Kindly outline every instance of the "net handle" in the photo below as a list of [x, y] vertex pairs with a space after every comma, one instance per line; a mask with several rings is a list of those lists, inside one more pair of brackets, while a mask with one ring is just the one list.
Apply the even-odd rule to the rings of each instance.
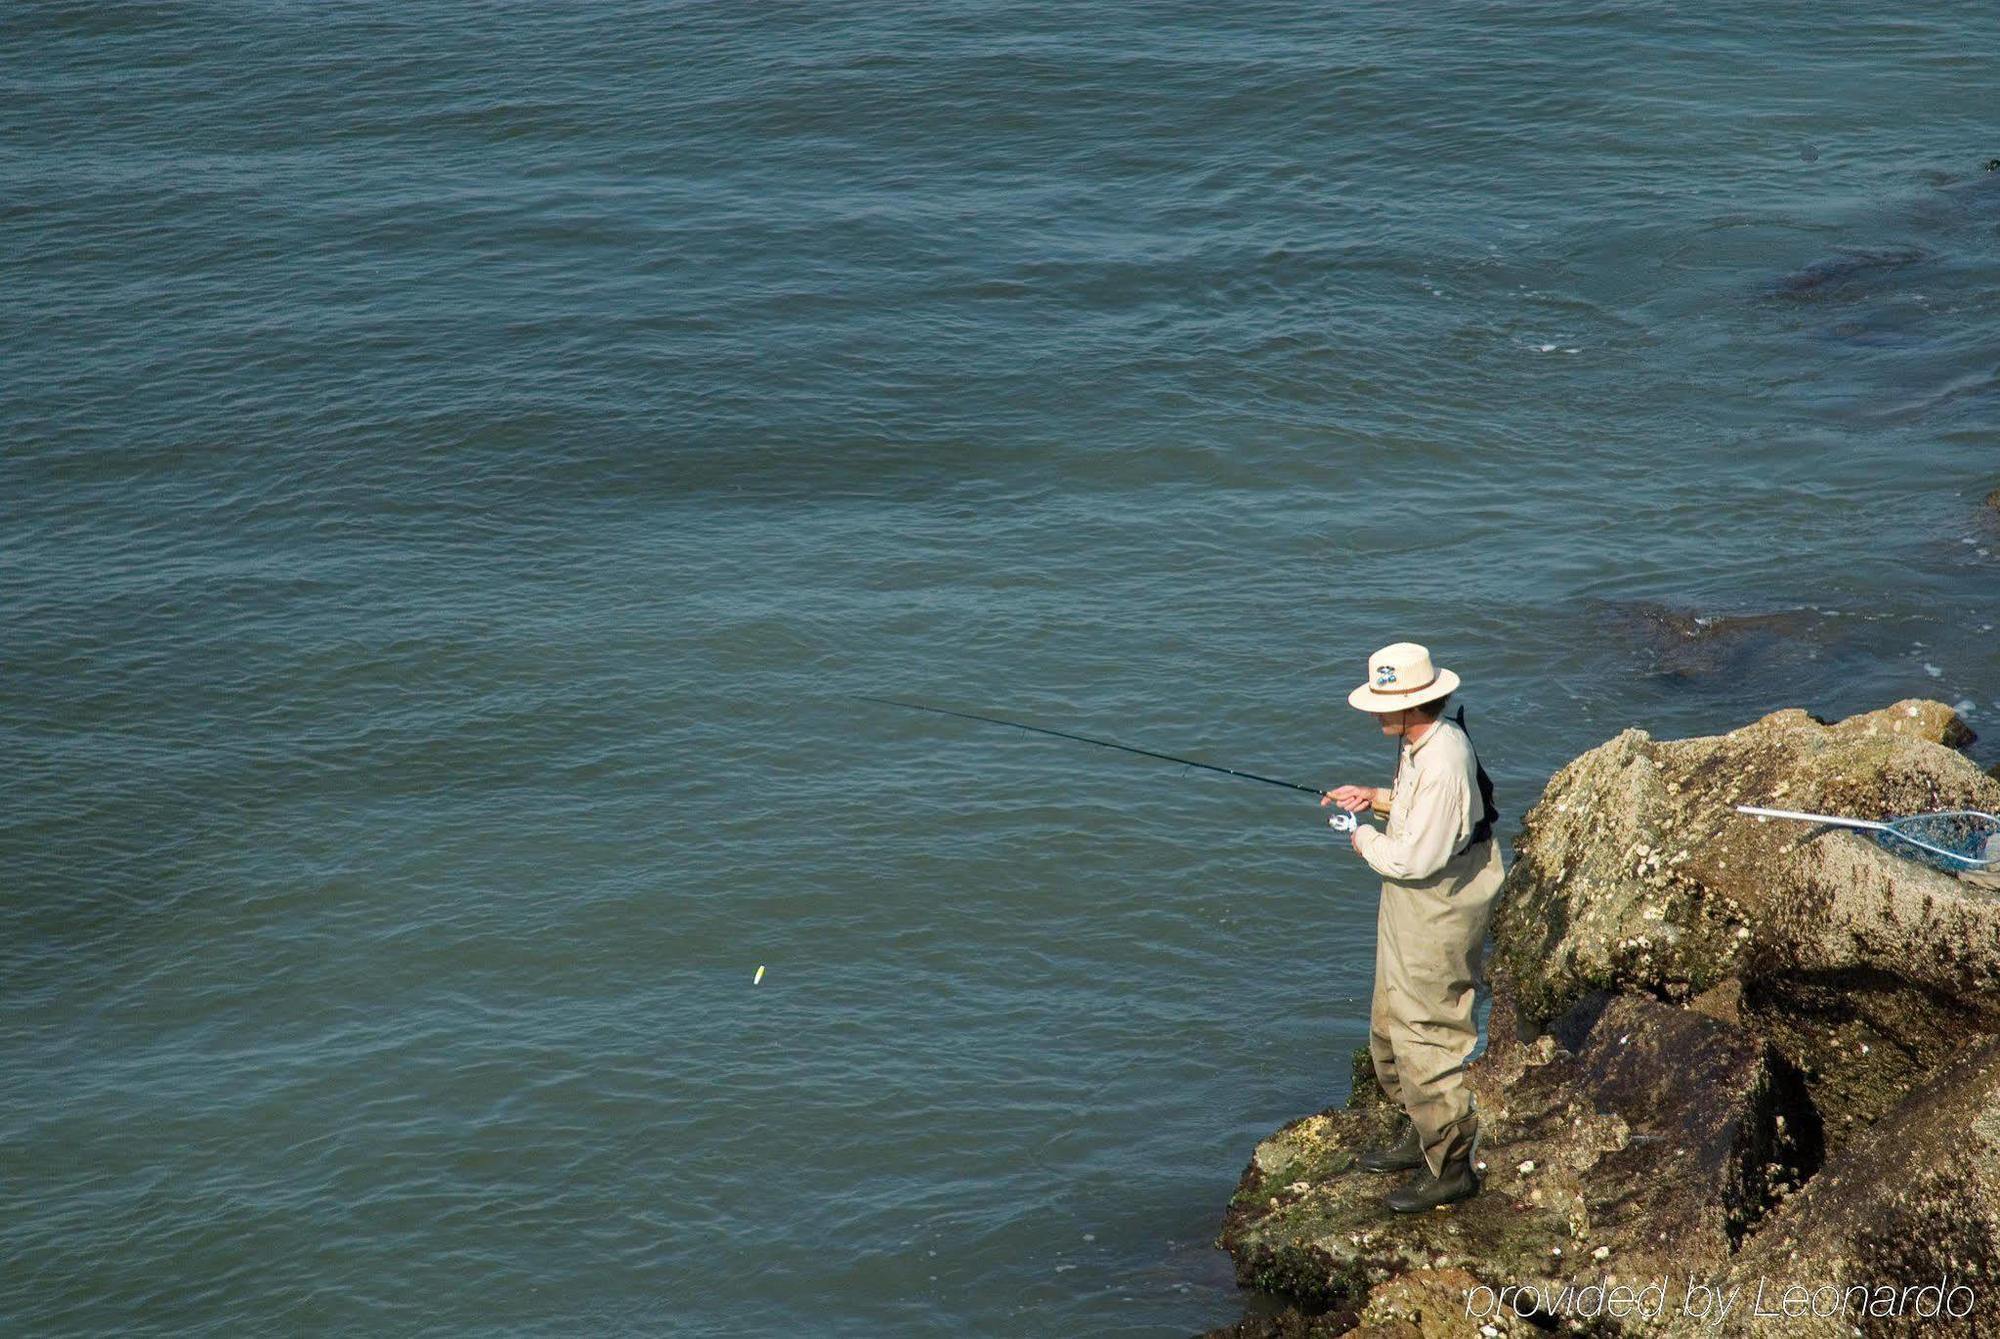
[[1794, 811], [1738, 805], [1737, 812], [1768, 818], [1778, 818], [1822, 823], [1837, 826], [1871, 830], [1890, 831], [1890, 825], [1882, 822]]
[[[1844, 817], [1740, 805], [1736, 811], [1762, 818], [1777, 818], [1820, 823], [1833, 826], [1885, 832], [1898, 840], [1919, 848], [1952, 863], [1954, 868], [1981, 869], [1991, 863], [1982, 857], [1968, 855], [1942, 847], [1906, 831], [1897, 825], [1910, 820], [1901, 819], [1888, 823]], [[1913, 816], [1918, 817], [1942, 817], [1970, 815], [1991, 819], [1995, 817], [1979, 811], [1949, 811], [1945, 814]]]

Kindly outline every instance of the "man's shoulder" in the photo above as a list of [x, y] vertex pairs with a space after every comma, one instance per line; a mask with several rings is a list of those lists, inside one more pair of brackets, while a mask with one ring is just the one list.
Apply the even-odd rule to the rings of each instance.
[[1440, 719], [1433, 727], [1437, 738], [1425, 740], [1425, 746], [1413, 759], [1418, 765], [1441, 770], [1461, 770], [1471, 765], [1473, 750], [1467, 733], [1451, 721]]

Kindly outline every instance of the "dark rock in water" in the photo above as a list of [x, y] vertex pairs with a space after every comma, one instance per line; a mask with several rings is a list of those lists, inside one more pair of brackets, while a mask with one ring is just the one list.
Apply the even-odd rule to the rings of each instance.
[[1612, 606], [1609, 622], [1647, 658], [1650, 671], [1665, 678], [1688, 681], [1720, 675], [1741, 680], [1753, 668], [1783, 669], [1802, 659], [1814, 659], [1835, 637], [1828, 617], [1809, 608], [1746, 614], [1702, 614], [1649, 602]]
[[1985, 505], [2000, 514], [2000, 488], [1996, 488], [1985, 497]]
[[1770, 297], [1790, 301], [1819, 301], [1848, 299], [1862, 295], [1874, 282], [1884, 276], [1931, 259], [1930, 253], [1916, 248], [1890, 248], [1847, 252], [1812, 263], [1781, 278], [1767, 291]]
[[1929, 188], [1889, 203], [1889, 212], [1871, 211], [1854, 220], [1857, 234], [1870, 244], [1843, 248], [1767, 283], [1757, 292], [1757, 300], [1792, 313], [1787, 322], [1804, 324], [1813, 336], [1848, 345], [1921, 349], [1948, 335], [1935, 318], [1954, 304], [1932, 302], [1932, 296], [1984, 286], [1980, 268], [1990, 250], [1991, 224], [2000, 207], [2000, 173], [1929, 170], [1915, 174]]
[[1912, 198], [1895, 222], [1899, 237], [1920, 237], [1936, 246], [1936, 280], [1942, 285], [1957, 286], [1974, 277], [1965, 265], [1986, 253], [1991, 224], [2000, 210], [2000, 174], [1984, 171], [1972, 173], [1952, 172], [1922, 174], [1933, 189]]
[[[1466, 1070], [1481, 1110], [1484, 1193], [1436, 1214], [1393, 1215], [1380, 1200], [1397, 1179], [1359, 1172], [1355, 1155], [1395, 1125], [1358, 1063], [1355, 1100], [1288, 1125], [1259, 1145], [1226, 1215], [1221, 1239], [1242, 1283], [1285, 1295], [1304, 1309], [1236, 1335], [1414, 1335], [1522, 1332], [1510, 1314], [1465, 1315], [1465, 1305], [1509, 1284], [1553, 1298], [1595, 1282], [1714, 1281], [1741, 1288], [1744, 1313], [1761, 1279], [1772, 1298], [1790, 1283], [1911, 1289], [1962, 1278], [1978, 1293], [1972, 1317], [1781, 1317], [1785, 1334], [2000, 1333], [2000, 1191], [2000, 900], [1966, 882], [1893, 856], [1859, 834], [1736, 815], [1737, 802], [1869, 817], [1955, 807], [2000, 811], [2000, 785], [1957, 751], [1972, 736], [1945, 705], [1912, 700], [1831, 725], [1790, 709], [1718, 737], [1663, 742], [1630, 730], [1564, 767], [1529, 814], [1495, 917], [1489, 1051]], [[1676, 1290], [1663, 1316], [1590, 1321], [1600, 1334], [1716, 1333], [1682, 1314]]]

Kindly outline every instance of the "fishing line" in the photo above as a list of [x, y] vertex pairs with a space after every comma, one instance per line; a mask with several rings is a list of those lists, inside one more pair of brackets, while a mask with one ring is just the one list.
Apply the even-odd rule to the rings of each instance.
[[910, 702], [867, 695], [855, 695], [861, 700], [918, 711], [997, 725], [1122, 751], [1320, 796], [1326, 793], [1322, 788], [1269, 777], [1246, 771], [1207, 763], [1115, 742], [981, 714], [956, 711]]

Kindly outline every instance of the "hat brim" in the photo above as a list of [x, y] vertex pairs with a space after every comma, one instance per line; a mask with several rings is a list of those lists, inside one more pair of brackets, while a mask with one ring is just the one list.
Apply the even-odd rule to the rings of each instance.
[[1455, 691], [1461, 684], [1460, 676], [1448, 669], [1438, 669], [1436, 678], [1421, 690], [1399, 694], [1383, 693], [1366, 684], [1356, 687], [1350, 694], [1348, 700], [1352, 707], [1370, 713], [1394, 712], [1439, 699]]

